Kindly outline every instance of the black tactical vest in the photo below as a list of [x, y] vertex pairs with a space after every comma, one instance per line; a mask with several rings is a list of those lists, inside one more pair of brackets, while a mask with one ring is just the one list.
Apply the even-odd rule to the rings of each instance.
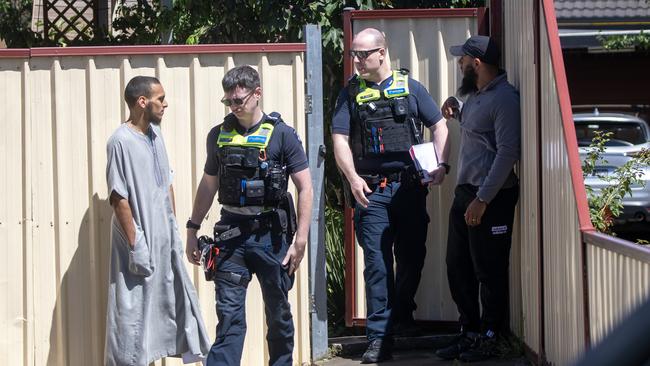
[[349, 84], [350, 103], [354, 103], [355, 107], [356, 118], [360, 123], [351, 123], [350, 140], [352, 152], [355, 159], [360, 160], [368, 158], [379, 158], [391, 153], [408, 153], [410, 147], [421, 142], [422, 124], [420, 120], [411, 116], [409, 112], [409, 104], [407, 98], [409, 94], [408, 83], [408, 70], [393, 71], [393, 79], [390, 85], [382, 91], [366, 87], [365, 81], [357, 76], [352, 79]]
[[241, 207], [246, 206], [256, 206], [277, 207], [286, 195], [288, 182], [285, 165], [281, 162], [267, 160], [266, 150], [271, 139], [274, 129], [279, 123], [283, 123], [278, 113], [273, 112], [263, 121], [255, 132], [247, 136], [240, 135], [235, 127], [238, 123], [236, 117], [230, 114], [226, 117], [220, 131], [217, 143], [217, 152], [219, 163], [219, 182], [218, 201], [222, 204]]

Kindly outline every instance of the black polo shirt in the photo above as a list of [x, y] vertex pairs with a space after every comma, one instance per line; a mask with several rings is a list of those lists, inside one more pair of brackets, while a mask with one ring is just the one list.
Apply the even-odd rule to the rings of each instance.
[[[282, 162], [286, 165], [288, 174], [296, 173], [308, 168], [308, 161], [300, 139], [295, 130], [283, 122], [276, 123], [266, 151], [268, 160]], [[209, 175], [214, 176], [218, 175], [219, 169], [219, 161], [217, 153], [217, 141], [222, 123], [211, 129], [208, 135], [206, 143], [207, 153], [207, 157], [204, 168], [204, 172]], [[245, 136], [255, 132], [268, 117], [264, 114], [261, 120], [256, 124], [247, 130], [237, 123], [235, 127], [240, 134]]]

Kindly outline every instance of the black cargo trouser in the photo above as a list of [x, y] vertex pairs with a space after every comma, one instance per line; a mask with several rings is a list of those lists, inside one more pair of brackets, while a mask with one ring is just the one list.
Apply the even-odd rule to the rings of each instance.
[[[464, 216], [467, 207], [476, 197], [477, 187], [466, 184], [456, 186], [454, 199], [449, 218], [449, 231], [446, 260], [448, 279], [451, 293], [460, 314], [459, 320], [464, 331], [481, 332], [489, 330], [497, 332], [504, 330], [507, 325], [508, 309], [508, 296], [509, 260], [514, 212], [518, 197], [518, 186], [502, 189], [488, 205], [479, 225], [472, 228], [466, 224]], [[481, 317], [479, 302], [479, 295], [483, 312]]]

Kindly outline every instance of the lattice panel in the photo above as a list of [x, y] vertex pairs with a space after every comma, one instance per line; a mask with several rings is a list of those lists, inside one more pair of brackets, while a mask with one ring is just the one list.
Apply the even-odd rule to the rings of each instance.
[[97, 25], [96, 18], [97, 0], [43, 0], [44, 14], [44, 29], [46, 38], [70, 42], [91, 40], [94, 36]]

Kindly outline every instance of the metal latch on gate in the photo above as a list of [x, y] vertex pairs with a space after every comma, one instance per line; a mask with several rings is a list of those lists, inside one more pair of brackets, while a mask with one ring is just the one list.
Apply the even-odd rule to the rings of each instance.
[[307, 94], [306, 96], [305, 94], [305, 113], [307, 114], [311, 114], [312, 112], [312, 106], [313, 104], [312, 99], [312, 95]]

